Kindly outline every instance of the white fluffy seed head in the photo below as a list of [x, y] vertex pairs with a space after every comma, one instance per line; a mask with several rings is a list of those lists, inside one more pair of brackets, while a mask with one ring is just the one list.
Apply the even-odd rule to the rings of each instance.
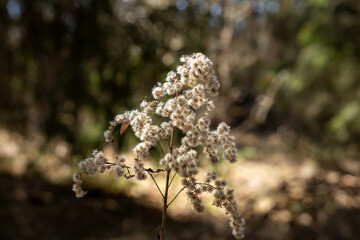
[[115, 165], [117, 166], [114, 166], [113, 171], [114, 169], [114, 173], [116, 177], [120, 177], [125, 175], [125, 171], [123, 167], [119, 165]]
[[110, 130], [106, 130], [104, 133], [104, 137], [106, 142], [112, 142], [113, 141], [112, 132]]
[[152, 93], [152, 94], [155, 99], [158, 99], [164, 96], [166, 92], [164, 88], [159, 86], [155, 87], [154, 86]]
[[[131, 110], [115, 116], [104, 133], [106, 142], [113, 142], [113, 131], [117, 125], [121, 125], [120, 135], [124, 133], [121, 129], [126, 128], [130, 125], [135, 135], [140, 141], [133, 149], [134, 156], [131, 167], [127, 166], [124, 157], [116, 157], [116, 163], [108, 161], [101, 151], [94, 151], [91, 157], [78, 163], [82, 174], [91, 174], [107, 172], [111, 167], [117, 177], [124, 176], [128, 178], [134, 177], [138, 180], [145, 180], [151, 172], [145, 165], [150, 153], [150, 148], [165, 144], [164, 139], [168, 140], [169, 150], [166, 154], [166, 148], [163, 157], [159, 162], [162, 170], [176, 172], [182, 179], [182, 183], [185, 188], [190, 202], [193, 209], [199, 212], [204, 211], [204, 205], [201, 199], [202, 192], [212, 193], [214, 197], [213, 205], [225, 209], [230, 218], [230, 222], [235, 238], [242, 238], [244, 234], [244, 221], [238, 207], [232, 190], [226, 188], [226, 181], [217, 179], [215, 171], [205, 171], [204, 183], [198, 183], [197, 178], [199, 170], [198, 146], [202, 146], [203, 152], [212, 164], [218, 164], [222, 152], [223, 157], [231, 162], [235, 162], [237, 158], [237, 151], [234, 137], [230, 135], [230, 128], [226, 123], [222, 123], [214, 130], [210, 129], [211, 123], [209, 113], [216, 107], [210, 97], [219, 94], [220, 83], [216, 77], [213, 62], [202, 53], [196, 53], [191, 55], [183, 56], [180, 60], [182, 64], [174, 71], [170, 72], [163, 83], [158, 83], [152, 90], [152, 95], [155, 101], [143, 100], [138, 110]], [[82, 177], [80, 173], [76, 173], [73, 177], [74, 184], [73, 189], [77, 197], [83, 197], [87, 193], [82, 190]], [[173, 145], [173, 133], [179, 134], [179, 129], [183, 134], [179, 146]]]

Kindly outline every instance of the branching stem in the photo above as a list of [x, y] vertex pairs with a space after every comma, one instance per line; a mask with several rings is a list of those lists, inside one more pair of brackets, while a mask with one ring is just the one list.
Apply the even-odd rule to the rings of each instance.
[[169, 188], [170, 187], [173, 181], [177, 174], [176, 171], [172, 178], [169, 184]]
[[167, 206], [168, 207], [171, 205], [178, 196], [185, 188], [184, 186], [175, 196], [170, 202]]
[[158, 184], [153, 176], [149, 171], [148, 173], [152, 179], [156, 186], [159, 192], [163, 198], [165, 198], [164, 195], [161, 190]]

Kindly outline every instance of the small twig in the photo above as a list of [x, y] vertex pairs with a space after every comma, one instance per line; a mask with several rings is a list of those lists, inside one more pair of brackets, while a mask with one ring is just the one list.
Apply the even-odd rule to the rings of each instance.
[[147, 173], [150, 175], [156, 186], [159, 191], [159, 192], [164, 199], [164, 195], [161, 190], [159, 186], [158, 185], [158, 184], [155, 179], [150, 172]]
[[172, 178], [169, 184], [169, 188], [170, 187], [174, 179], [177, 174], [177, 173], [176, 171]]
[[123, 176], [127, 179], [129, 179], [135, 177], [135, 175], [126, 174]]
[[167, 206], [168, 208], [172, 203], [178, 196], [185, 188], [184, 186], [175, 196], [170, 202]]
[[199, 185], [205, 185], [210, 187], [214, 189], [218, 189], [216, 187], [210, 184], [206, 183], [201, 183], [197, 182], [194, 184]]
[[168, 146], [170, 149], [170, 143], [168, 138], [166, 138], [167, 144], [168, 142]]
[[[107, 161], [103, 164], [108, 164], [113, 166], [117, 166], [118, 165], [124, 168], [127, 168], [128, 172], [130, 171], [128, 170], [132, 168], [128, 166], [127, 165], [114, 163], [108, 162]], [[158, 169], [154, 170], [151, 168], [144, 168], [145, 171], [152, 173], [164, 172], [166, 170], [162, 169]]]
[[172, 132], [171, 137], [169, 149], [170, 154], [172, 154], [174, 139], [175, 132], [175, 128], [174, 126]]
[[162, 172], [166, 171], [163, 169], [158, 169], [154, 170], [150, 168], [144, 168], [144, 170], [150, 173], [155, 173]]
[[[136, 175], [131, 175], [129, 168], [130, 169], [128, 166], [127, 169], [128, 173], [123, 176], [127, 179], [129, 179], [135, 176]], [[127, 176], [127, 174], [128, 174], [128, 175]]]

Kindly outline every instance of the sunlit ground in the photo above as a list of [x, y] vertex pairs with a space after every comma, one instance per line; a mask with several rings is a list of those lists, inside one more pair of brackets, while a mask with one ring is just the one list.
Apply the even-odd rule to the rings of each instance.
[[[140, 182], [115, 178], [111, 172], [85, 179], [85, 188], [89, 193], [82, 199], [76, 199], [71, 190], [71, 175], [75, 170], [76, 163], [81, 160], [81, 156], [71, 156], [71, 146], [60, 139], [46, 141], [40, 136], [25, 140], [21, 135], [10, 134], [6, 129], [0, 130], [1, 195], [0, 220], [7, 223], [0, 228], [0, 239], [71, 239], [75, 238], [84, 239], [155, 239], [155, 231], [160, 222], [161, 198], [155, 186], [151, 180]], [[247, 221], [247, 239], [357, 239], [360, 233], [360, 163], [356, 158], [356, 152], [347, 154], [345, 159], [336, 163], [319, 161], [306, 148], [302, 151], [296, 150], [286, 141], [278, 135], [260, 136], [247, 134], [239, 136], [239, 159], [236, 164], [222, 163], [218, 166], [218, 170], [235, 190], [240, 206]], [[168, 239], [232, 239], [224, 211], [213, 207], [211, 198], [205, 195], [206, 213], [198, 215], [192, 211], [184, 193], [180, 194], [169, 210], [170, 221], [168, 227]], [[175, 177], [170, 194], [174, 197], [182, 185]], [[110, 146], [103, 150], [110, 158], [114, 156], [115, 150]], [[156, 178], [160, 186], [164, 186], [164, 178], [159, 174]], [[202, 159], [202, 163], [207, 166], [206, 159]]]

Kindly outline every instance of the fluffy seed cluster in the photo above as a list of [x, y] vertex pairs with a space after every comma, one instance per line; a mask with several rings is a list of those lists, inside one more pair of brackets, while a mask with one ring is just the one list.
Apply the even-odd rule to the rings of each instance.
[[92, 156], [82, 161], [78, 165], [79, 169], [80, 170], [73, 175], [73, 190], [78, 198], [83, 197], [86, 193], [82, 188], [82, 174], [91, 175], [98, 173], [103, 173], [107, 171], [111, 168], [113, 168], [115, 176], [123, 176], [127, 177], [129, 176], [127, 171], [129, 167], [125, 166], [125, 160], [126, 160], [124, 156], [116, 156], [116, 163], [109, 162], [107, 158], [104, 155], [102, 151], [93, 150]]
[[[145, 180], [150, 173], [144, 164], [149, 155], [149, 150], [153, 147], [159, 145], [162, 140], [169, 140], [176, 130], [182, 131], [184, 135], [179, 146], [170, 149], [159, 162], [163, 167], [164, 171], [175, 171], [182, 179], [182, 183], [193, 209], [199, 212], [204, 211], [204, 205], [201, 199], [201, 193], [205, 192], [212, 193], [214, 197], [213, 205], [225, 209], [231, 218], [230, 225], [236, 238], [241, 239], [244, 235], [244, 226], [245, 222], [234, 198], [233, 191], [226, 188], [226, 181], [218, 180], [215, 172], [211, 171], [206, 172], [203, 183], [199, 183], [197, 178], [199, 173], [198, 146], [202, 146], [203, 152], [213, 165], [220, 161], [219, 149], [222, 153], [223, 157], [231, 163], [237, 162], [237, 151], [234, 137], [230, 135], [230, 128], [224, 121], [214, 130], [209, 129], [211, 122], [209, 114], [215, 107], [214, 103], [208, 98], [218, 94], [220, 84], [216, 76], [212, 61], [200, 52], [180, 58], [182, 65], [178, 66], [176, 72], [170, 72], [164, 82], [157, 84], [152, 90], [153, 101], [143, 101], [138, 109], [125, 112], [114, 117], [104, 135], [106, 142], [112, 142], [114, 129], [120, 124], [120, 136], [130, 125], [136, 136], [140, 141], [133, 150], [134, 156], [131, 166], [126, 166], [124, 157], [117, 158], [117, 163], [110, 163], [101, 151], [94, 151], [91, 157], [79, 163], [80, 172], [74, 175], [74, 190], [78, 198], [86, 194], [81, 188], [81, 174], [93, 174], [97, 172], [104, 172], [112, 168], [116, 176], [135, 177], [139, 180]], [[153, 122], [154, 115], [162, 117], [163, 121], [158, 125]]]

